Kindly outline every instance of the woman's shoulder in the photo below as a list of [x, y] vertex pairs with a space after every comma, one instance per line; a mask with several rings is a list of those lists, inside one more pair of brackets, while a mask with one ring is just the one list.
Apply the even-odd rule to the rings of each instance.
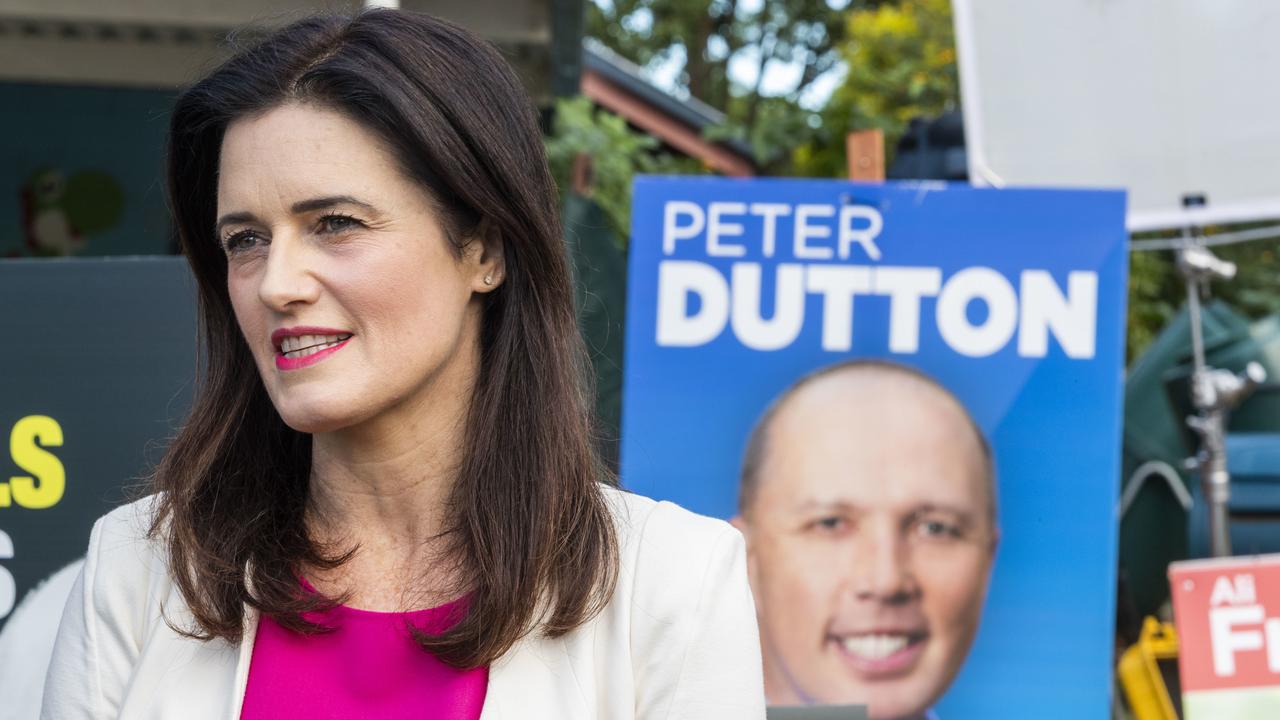
[[664, 549], [685, 548], [688, 552], [708, 551], [717, 544], [740, 534], [735, 528], [726, 521], [697, 514], [669, 501], [659, 501], [618, 488], [605, 485], [604, 494], [618, 530], [620, 550], [625, 554], [629, 546], [649, 552], [662, 553]]
[[146, 596], [161, 592], [169, 577], [166, 546], [162, 536], [151, 533], [159, 495], [150, 495], [111, 510], [94, 524], [85, 561], [85, 583], [95, 596], [95, 601], [124, 608], [132, 606], [137, 608], [147, 605]]
[[162, 544], [152, 537], [151, 529], [160, 498], [159, 494], [152, 494], [115, 508], [100, 518], [95, 524], [91, 538], [91, 551], [96, 550], [99, 554], [99, 560], [125, 562], [135, 558], [143, 558], [160, 551]]
[[[744, 539], [738, 529], [727, 522], [693, 513], [671, 502], [658, 501], [611, 488], [605, 492], [619, 526], [620, 566], [610, 616], [617, 642], [636, 682], [634, 706], [636, 717], [706, 718], [762, 718], [764, 703], [760, 653], [755, 608], [748, 582]], [[606, 632], [593, 637], [610, 637]]]
[[708, 577], [723, 568], [741, 563], [745, 555], [745, 544], [740, 532], [726, 521], [697, 514], [669, 501], [659, 501], [615, 488], [606, 488], [605, 493], [618, 529], [620, 564], [620, 582], [636, 603], [649, 604], [648, 598], [676, 599], [696, 593]]

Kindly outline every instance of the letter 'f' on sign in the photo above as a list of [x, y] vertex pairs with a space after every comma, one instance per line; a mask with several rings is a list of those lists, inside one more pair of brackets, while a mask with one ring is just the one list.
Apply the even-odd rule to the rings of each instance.
[[1237, 629], [1237, 626], [1246, 625], [1261, 626], [1264, 620], [1264, 609], [1260, 604], [1240, 607], [1214, 607], [1209, 612], [1210, 636], [1215, 674], [1221, 677], [1234, 675], [1236, 671], [1236, 652], [1262, 650], [1264, 643], [1263, 634], [1260, 629], [1245, 630]]

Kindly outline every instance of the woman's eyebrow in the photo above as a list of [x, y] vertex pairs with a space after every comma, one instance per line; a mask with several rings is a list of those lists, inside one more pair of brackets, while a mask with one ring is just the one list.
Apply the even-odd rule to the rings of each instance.
[[[340, 205], [354, 205], [370, 213], [376, 213], [377, 209], [370, 204], [349, 195], [335, 195], [308, 199], [296, 202], [290, 208], [291, 213], [296, 215], [325, 209]], [[258, 222], [256, 216], [249, 212], [231, 212], [219, 218], [215, 226], [215, 235], [221, 235], [223, 228], [229, 225]]]
[[215, 235], [220, 236], [224, 227], [236, 224], [251, 223], [256, 221], [256, 217], [251, 213], [247, 212], [235, 212], [226, 214], [219, 218], [215, 226]]
[[329, 208], [338, 205], [354, 205], [360, 207], [368, 212], [376, 212], [376, 208], [371, 205], [352, 196], [346, 195], [334, 195], [314, 198], [300, 201], [293, 204], [290, 209], [293, 214], [301, 214]]

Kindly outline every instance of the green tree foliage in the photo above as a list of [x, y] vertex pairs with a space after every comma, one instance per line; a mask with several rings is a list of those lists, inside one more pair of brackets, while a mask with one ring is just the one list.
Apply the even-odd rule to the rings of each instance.
[[750, 59], [759, 69], [771, 62], [798, 63], [804, 69], [792, 93], [801, 94], [809, 85], [840, 62], [837, 46], [843, 33], [843, 7], [849, 0], [761, 0], [755, 3], [740, 3], [736, 0], [599, 0], [588, 4], [588, 34], [599, 39], [619, 53], [642, 66], [676, 57], [684, 59], [684, 66], [677, 83], [680, 89], [719, 109], [728, 110], [733, 93], [748, 97], [748, 106], [759, 96], [761, 71], [757, 73], [752, 87], [735, 86], [727, 71], [730, 60], [739, 57]]
[[1160, 331], [1176, 313], [1185, 298], [1185, 290], [1180, 282], [1172, 261], [1172, 252], [1137, 252], [1130, 255], [1129, 287], [1127, 328], [1128, 332], [1126, 347], [1129, 362], [1136, 358], [1153, 341]]
[[822, 177], [844, 176], [847, 167], [843, 138], [849, 131], [879, 128], [884, 132], [887, 155], [891, 153], [912, 117], [933, 117], [959, 106], [959, 86], [950, 0], [903, 0], [899, 3], [857, 8], [846, 14], [844, 37], [838, 48], [846, 68], [845, 81], [835, 90], [821, 113], [820, 130], [794, 150], [793, 161], [797, 174]]
[[[850, 0], [761, 0], [749, 3], [730, 0], [600, 0], [588, 4], [587, 33], [638, 65], [651, 67], [665, 62], [683, 62], [675, 87], [726, 113], [728, 122], [711, 136], [749, 141], [766, 171], [777, 174], [790, 174], [790, 151], [817, 128], [820, 120], [812, 110], [801, 107], [800, 100], [819, 78], [838, 69], [842, 60], [839, 50], [847, 25], [843, 18]], [[794, 86], [777, 95], [761, 84], [766, 70], [774, 62], [800, 69]], [[755, 69], [737, 83], [728, 71], [731, 61]], [[859, 5], [877, 6], [885, 1], [863, 2]]]
[[592, 197], [603, 209], [615, 236], [625, 243], [630, 234], [631, 183], [636, 174], [688, 174], [704, 172], [699, 162], [662, 151], [658, 139], [630, 128], [623, 119], [609, 112], [595, 108], [587, 98], [577, 97], [557, 101], [553, 131], [546, 143], [548, 160], [557, 183], [563, 192], [570, 188], [574, 158], [581, 154], [590, 156], [592, 164]]
[[[756, 4], [733, 0], [599, 0], [588, 5], [588, 33], [643, 67], [685, 59], [676, 87], [725, 112], [729, 121], [709, 134], [715, 138], [736, 138], [749, 142], [765, 174], [837, 177], [845, 174], [844, 136], [852, 130], [881, 128], [890, 150], [913, 116], [933, 116], [958, 105], [958, 84], [949, 0], [763, 0]], [[846, 78], [822, 108], [803, 107], [801, 99], [820, 77], [843, 70]], [[801, 68], [795, 86], [780, 94], [771, 94], [760, 83], [770, 62]], [[751, 86], [734, 82], [728, 71], [731, 59], [752, 65]]]
[[[741, 139], [750, 143], [763, 174], [841, 177], [846, 172], [844, 138], [848, 131], [878, 127], [886, 132], [886, 145], [891, 149], [911, 117], [936, 115], [958, 105], [958, 84], [949, 0], [761, 0], [751, 3], [734, 0], [596, 0], [588, 5], [587, 33], [642, 67], [684, 60], [675, 87], [727, 113], [727, 123], [708, 132], [713, 139]], [[760, 82], [769, 63], [786, 64], [800, 68], [796, 85], [780, 95], [770, 95]], [[805, 108], [799, 101], [821, 76], [844, 69], [845, 77], [823, 108]], [[727, 69], [735, 59], [752, 63], [751, 86], [734, 82]], [[556, 133], [560, 143], [582, 144], [585, 140]], [[635, 147], [633, 140], [612, 152], [621, 155]], [[602, 185], [598, 200], [613, 205]]]

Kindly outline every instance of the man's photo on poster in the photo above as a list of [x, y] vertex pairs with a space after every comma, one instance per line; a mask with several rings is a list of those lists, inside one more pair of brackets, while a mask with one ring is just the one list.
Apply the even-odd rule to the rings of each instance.
[[771, 705], [866, 704], [874, 720], [933, 718], [932, 708], [959, 672], [977, 631], [998, 543], [994, 458], [987, 440], [962, 403], [935, 379], [905, 365], [869, 360], [851, 360], [829, 365], [805, 375], [776, 397], [758, 419], [748, 439], [740, 477], [739, 512], [734, 521], [747, 538], [749, 571], [760, 623], [767, 696]]

